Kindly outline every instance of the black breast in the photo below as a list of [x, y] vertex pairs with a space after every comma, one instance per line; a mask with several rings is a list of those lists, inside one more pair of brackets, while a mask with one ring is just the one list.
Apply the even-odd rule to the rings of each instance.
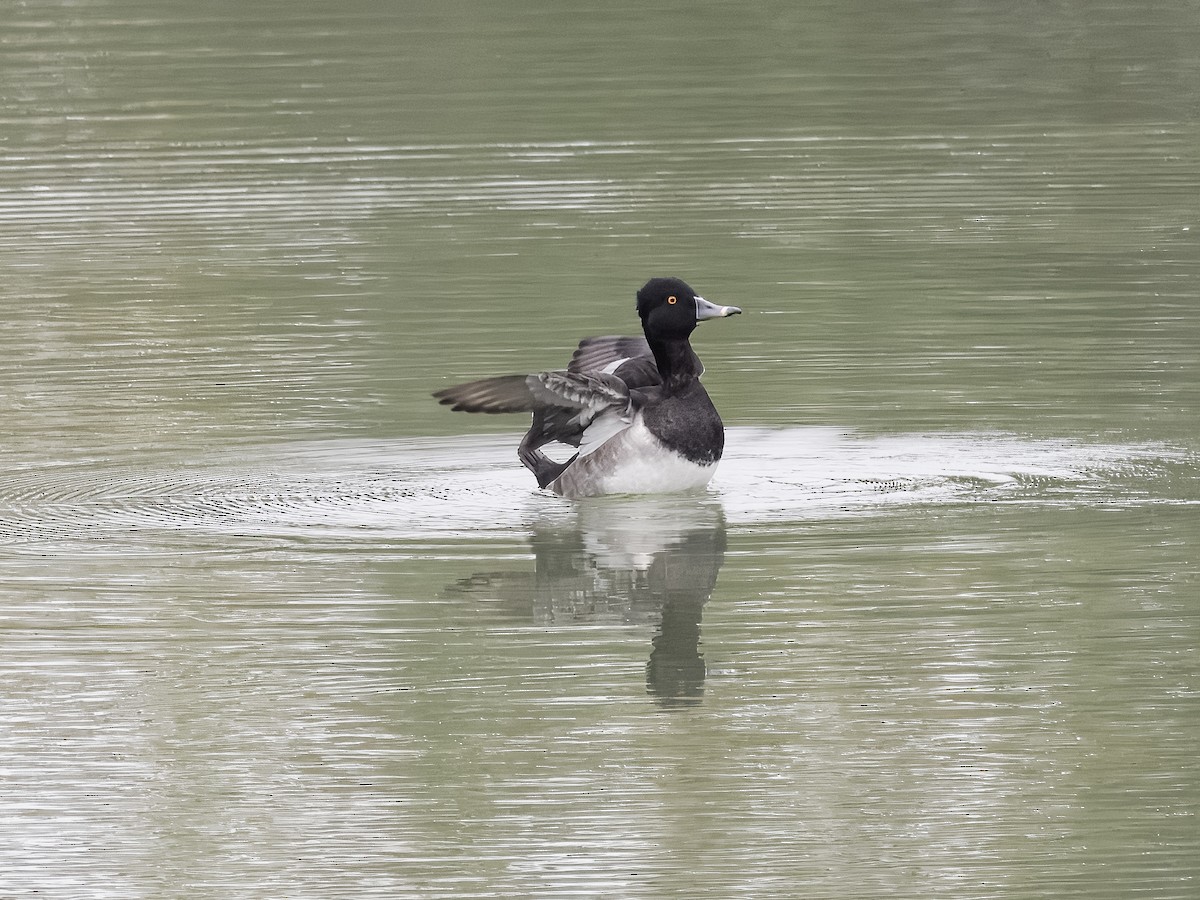
[[705, 389], [697, 379], [680, 392], [667, 396], [644, 408], [643, 419], [648, 429], [665, 445], [692, 462], [703, 465], [715, 464], [721, 457], [724, 444], [723, 424]]

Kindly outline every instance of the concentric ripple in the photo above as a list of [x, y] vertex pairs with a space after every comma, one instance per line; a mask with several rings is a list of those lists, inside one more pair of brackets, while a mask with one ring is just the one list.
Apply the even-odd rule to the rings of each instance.
[[[571, 507], [568, 502], [538, 491], [514, 459], [515, 435], [466, 438], [317, 443], [213, 454], [190, 465], [98, 462], [32, 468], [11, 473], [0, 490], [0, 538], [13, 550], [43, 553], [83, 545], [97, 552], [115, 552], [136, 535], [142, 543], [157, 533], [301, 537], [342, 540], [370, 535], [399, 541], [506, 536]], [[763, 429], [732, 428], [726, 457], [705, 501], [719, 503], [730, 526], [758, 527], [833, 516], [876, 514], [903, 507], [988, 501], [1057, 504], [1196, 502], [1175, 487], [1170, 472], [1194, 465], [1186, 452], [1158, 445], [1124, 446], [1024, 439], [1015, 436], [980, 434], [863, 435], [822, 428]]]

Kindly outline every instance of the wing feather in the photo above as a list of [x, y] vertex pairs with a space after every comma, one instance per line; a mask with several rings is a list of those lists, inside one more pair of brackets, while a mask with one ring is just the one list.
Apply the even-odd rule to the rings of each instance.
[[566, 406], [594, 413], [607, 408], [627, 409], [630, 403], [629, 389], [621, 379], [614, 375], [601, 373], [595, 374], [574, 373], [567, 371], [552, 371], [529, 376], [529, 388], [535, 399], [548, 405]]
[[588, 455], [631, 426], [637, 410], [661, 389], [662, 379], [645, 337], [601, 336], [582, 339], [566, 370], [481, 379], [439, 390], [433, 396], [456, 411], [494, 413], [533, 412], [533, 423], [525, 441], [534, 450], [551, 440], [580, 448], [580, 455]]
[[440, 390], [432, 394], [444, 405], [449, 405], [456, 411], [491, 413], [495, 414], [533, 411], [538, 404], [528, 384], [529, 375], [512, 375], [481, 379]]
[[649, 346], [644, 337], [612, 336], [600, 336], [584, 338], [576, 349], [567, 370], [574, 373], [592, 373], [602, 371], [614, 362], [642, 357], [653, 358]]

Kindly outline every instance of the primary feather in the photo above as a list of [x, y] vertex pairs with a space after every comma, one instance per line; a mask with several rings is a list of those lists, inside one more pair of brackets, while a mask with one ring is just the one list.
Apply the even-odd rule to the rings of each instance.
[[527, 383], [528, 375], [512, 375], [482, 379], [458, 385], [435, 392], [433, 396], [443, 405], [450, 405], [454, 411], [493, 413], [527, 412], [536, 409], [536, 401]]

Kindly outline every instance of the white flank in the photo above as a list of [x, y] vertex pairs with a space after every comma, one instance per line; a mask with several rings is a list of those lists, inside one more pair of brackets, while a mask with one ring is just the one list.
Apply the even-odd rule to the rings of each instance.
[[574, 498], [607, 494], [635, 494], [675, 492], [703, 487], [711, 480], [716, 468], [716, 464], [704, 466], [688, 461], [666, 447], [649, 431], [638, 416], [634, 422], [597, 447], [590, 448], [588, 455], [581, 455], [558, 479], [555, 486], [564, 496]]

